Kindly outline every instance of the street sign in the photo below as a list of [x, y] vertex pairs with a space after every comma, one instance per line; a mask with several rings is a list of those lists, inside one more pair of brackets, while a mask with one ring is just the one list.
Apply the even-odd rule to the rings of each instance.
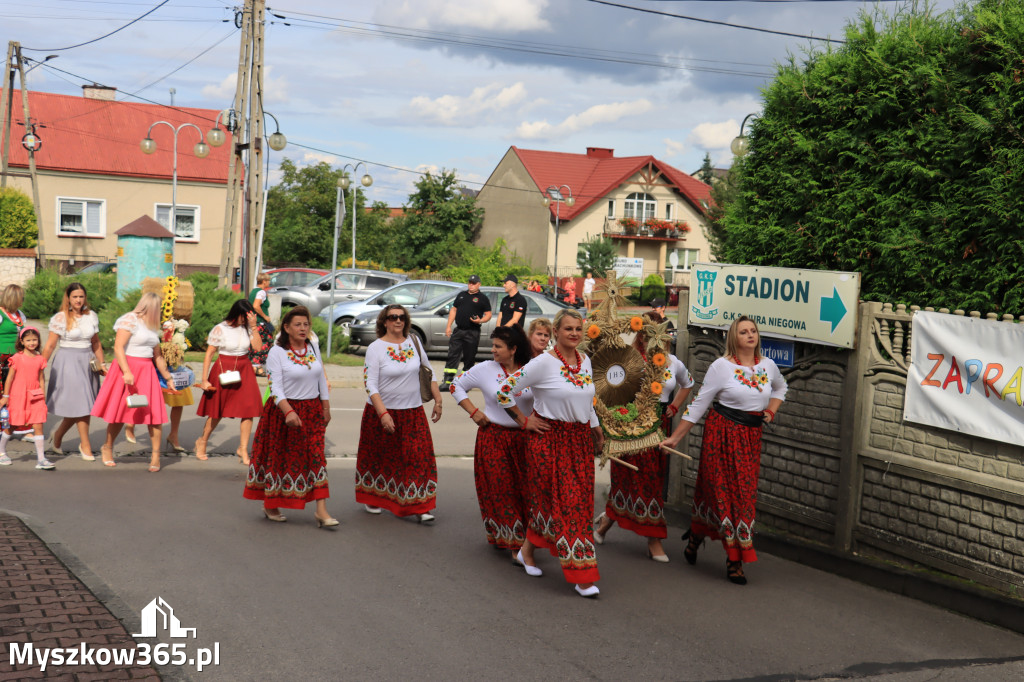
[[774, 361], [777, 366], [782, 367], [791, 367], [794, 365], [795, 349], [795, 342], [790, 340], [768, 338], [762, 336], [760, 342], [760, 351], [761, 355]]
[[851, 348], [855, 346], [857, 314], [860, 286], [860, 273], [718, 264], [699, 263], [692, 265], [691, 282], [697, 282], [696, 294], [692, 295], [687, 313], [689, 324], [725, 329], [739, 316], [745, 315], [757, 321], [761, 336], [805, 341], [824, 345]]
[[635, 279], [642, 284], [644, 259], [640, 258], [634, 258], [618, 257], [614, 259], [613, 269], [619, 278], [624, 277], [631, 279]]

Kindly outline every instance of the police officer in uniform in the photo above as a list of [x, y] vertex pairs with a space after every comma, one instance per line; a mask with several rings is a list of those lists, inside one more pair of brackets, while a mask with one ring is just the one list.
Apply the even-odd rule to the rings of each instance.
[[507, 295], [500, 301], [499, 312], [500, 316], [498, 326], [523, 325], [523, 320], [527, 307], [527, 300], [518, 290], [518, 277], [514, 274], [509, 274], [504, 281], [504, 288]]
[[472, 274], [468, 279], [468, 290], [460, 292], [456, 297], [449, 313], [445, 334], [449, 339], [448, 354], [440, 391], [448, 390], [450, 384], [457, 375], [460, 355], [463, 363], [463, 371], [469, 370], [475, 363], [480, 335], [481, 326], [492, 318], [492, 313], [488, 297], [480, 292], [480, 277]]

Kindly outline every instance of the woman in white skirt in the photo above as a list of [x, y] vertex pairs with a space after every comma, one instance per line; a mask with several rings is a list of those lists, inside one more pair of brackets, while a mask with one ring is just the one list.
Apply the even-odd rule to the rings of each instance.
[[[50, 368], [46, 396], [46, 402], [49, 413], [63, 418], [52, 434], [48, 450], [63, 456], [62, 440], [73, 424], [77, 425], [80, 441], [78, 452], [85, 461], [95, 460], [89, 440], [90, 415], [100, 386], [99, 376], [103, 372], [104, 353], [98, 337], [98, 315], [88, 307], [86, 290], [81, 283], [70, 283], [65, 291], [60, 310], [51, 318], [48, 328], [50, 333], [42, 353]], [[93, 371], [91, 364], [94, 358], [99, 372]], [[50, 359], [59, 344], [60, 350], [54, 359]]]

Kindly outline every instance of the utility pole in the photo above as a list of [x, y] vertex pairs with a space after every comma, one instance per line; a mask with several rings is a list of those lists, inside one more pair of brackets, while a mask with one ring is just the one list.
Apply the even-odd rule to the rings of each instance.
[[242, 184], [243, 152], [246, 145], [239, 140], [247, 134], [241, 113], [249, 98], [252, 15], [252, 0], [246, 0], [245, 6], [237, 17], [240, 21], [241, 36], [235, 97], [231, 109], [218, 116], [228, 115], [224, 124], [231, 134], [233, 147], [229, 168], [225, 210], [225, 222], [223, 232], [221, 266], [219, 274], [219, 287], [224, 288], [230, 287], [240, 240], [233, 239], [237, 230], [243, 235], [245, 227], [240, 224], [240, 203]]
[[264, 117], [262, 99], [263, 92], [265, 0], [252, 0], [252, 67], [249, 103], [249, 132], [248, 179], [246, 184], [247, 202], [247, 211], [245, 223], [245, 258], [243, 282], [243, 292], [256, 285], [256, 258], [259, 228], [263, 213], [263, 157]]
[[[24, 64], [19, 41], [10, 41], [5, 65], [3, 89], [6, 96], [3, 107], [0, 111], [0, 129], [3, 135], [2, 156], [0, 163], [0, 187], [6, 187], [8, 174], [24, 177], [24, 173], [10, 172], [8, 164], [12, 135], [14, 68], [18, 70], [23, 109], [24, 126], [28, 132], [32, 126]], [[29, 170], [38, 235], [37, 242], [39, 259], [43, 261], [44, 253], [42, 243], [43, 233], [37, 174], [33, 148], [27, 147]]]

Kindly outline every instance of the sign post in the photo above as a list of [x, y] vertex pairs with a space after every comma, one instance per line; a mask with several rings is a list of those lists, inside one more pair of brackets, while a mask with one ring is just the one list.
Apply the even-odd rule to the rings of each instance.
[[762, 337], [797, 340], [835, 347], [854, 348], [856, 343], [857, 315], [860, 286], [860, 273], [719, 264], [698, 263], [692, 266], [691, 281], [697, 281], [696, 295], [691, 297], [687, 313], [688, 323], [700, 326], [727, 329], [736, 318], [745, 315], [756, 321]]

